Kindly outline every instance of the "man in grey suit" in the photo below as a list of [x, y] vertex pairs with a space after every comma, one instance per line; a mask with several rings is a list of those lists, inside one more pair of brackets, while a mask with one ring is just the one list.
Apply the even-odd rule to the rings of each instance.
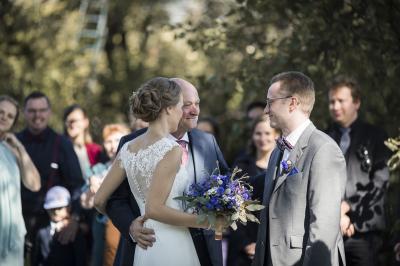
[[261, 213], [261, 223], [259, 227], [255, 258], [253, 262], [253, 266], [300, 265], [318, 266], [333, 265], [344, 265], [344, 254], [343, 241], [340, 229], [340, 206], [344, 195], [346, 180], [346, 167], [344, 158], [337, 144], [327, 135], [315, 127], [309, 119], [315, 100], [314, 84], [310, 78], [299, 72], [284, 72], [272, 77], [268, 91], [265, 112], [269, 115], [271, 127], [282, 130], [283, 137], [278, 142], [278, 147], [273, 151], [268, 164], [264, 190], [263, 203], [266, 207]]
[[[182, 79], [174, 78], [171, 80], [177, 83], [181, 87], [183, 96], [183, 115], [177, 130], [170, 137], [177, 141], [182, 146], [183, 152], [183, 161], [186, 161], [185, 165], [191, 175], [193, 182], [198, 182], [217, 167], [217, 161], [222, 173], [228, 172], [228, 167], [225, 161], [218, 145], [213, 135], [201, 131], [196, 129], [198, 117], [200, 110], [199, 106], [200, 100], [196, 88], [190, 83]], [[121, 238], [114, 266], [132, 266], [136, 244], [145, 249], [151, 247], [153, 242], [155, 242], [157, 233], [150, 228], [143, 227], [144, 220], [140, 215], [140, 211], [133, 195], [130, 191], [128, 183], [126, 179], [113, 194], [107, 204], [107, 213], [110, 218], [121, 234]], [[210, 230], [205, 230], [190, 228], [190, 230], [199, 260], [202, 266], [222, 266], [222, 250], [221, 241], [214, 240], [214, 232]], [[120, 148], [125, 143], [144, 133], [146, 129], [142, 129], [131, 134], [123, 137], [120, 142]]]

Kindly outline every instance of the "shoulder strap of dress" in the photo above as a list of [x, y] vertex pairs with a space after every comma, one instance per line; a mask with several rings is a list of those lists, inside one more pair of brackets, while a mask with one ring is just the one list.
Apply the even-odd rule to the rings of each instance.
[[164, 158], [165, 155], [175, 147], [178, 147], [179, 145], [178, 143], [174, 141], [167, 138], [163, 138], [163, 139], [159, 141], [154, 145], [152, 146], [152, 150], [159, 154], [160, 155], [160, 159]]

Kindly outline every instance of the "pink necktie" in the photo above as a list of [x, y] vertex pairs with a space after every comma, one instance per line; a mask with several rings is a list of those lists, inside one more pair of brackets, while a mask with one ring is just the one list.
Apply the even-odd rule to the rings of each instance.
[[177, 140], [177, 143], [181, 146], [182, 150], [182, 158], [181, 165], [186, 166], [187, 162], [188, 162], [189, 156], [188, 151], [186, 147], [187, 146], [187, 142], [184, 140]]

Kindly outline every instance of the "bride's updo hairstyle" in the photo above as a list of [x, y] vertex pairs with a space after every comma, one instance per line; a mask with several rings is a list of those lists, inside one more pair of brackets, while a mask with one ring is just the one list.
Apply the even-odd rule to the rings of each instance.
[[135, 92], [134, 91], [130, 99], [130, 103], [132, 114], [137, 118], [139, 118], [147, 122], [152, 122], [158, 118], [162, 110], [170, 106], [176, 105], [179, 101], [181, 89], [177, 83], [167, 78], [161, 77], [157, 77], [150, 80], [145, 83]]

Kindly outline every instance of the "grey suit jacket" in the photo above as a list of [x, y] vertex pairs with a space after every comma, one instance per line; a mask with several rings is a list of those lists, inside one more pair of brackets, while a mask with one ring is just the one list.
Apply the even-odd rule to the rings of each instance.
[[276, 148], [272, 154], [269, 162], [264, 189], [263, 203], [266, 207], [261, 214], [261, 222], [258, 233], [255, 258], [253, 262], [253, 266], [270, 265], [307, 265], [311, 266], [338, 265], [341, 259], [345, 266], [343, 241], [340, 229], [340, 205], [344, 195], [346, 180], [346, 167], [345, 160], [337, 144], [326, 134], [316, 129], [312, 123], [304, 131], [290, 154], [289, 158], [299, 172], [291, 175], [287, 174], [278, 175], [281, 152]]

